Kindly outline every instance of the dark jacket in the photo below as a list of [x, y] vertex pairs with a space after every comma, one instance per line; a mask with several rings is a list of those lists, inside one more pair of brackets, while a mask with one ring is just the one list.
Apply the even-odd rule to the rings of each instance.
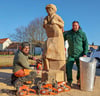
[[28, 56], [27, 56], [20, 51], [18, 50], [15, 55], [14, 57], [13, 66], [13, 71], [14, 73], [21, 69], [31, 69], [33, 68], [29, 67], [28, 58]]
[[87, 54], [88, 50], [88, 43], [87, 38], [84, 32], [81, 32], [83, 31], [79, 29], [78, 31], [74, 32], [73, 30], [67, 31], [64, 32], [64, 40], [68, 40], [69, 46], [68, 50], [68, 54], [69, 56], [78, 57], [82, 56]]

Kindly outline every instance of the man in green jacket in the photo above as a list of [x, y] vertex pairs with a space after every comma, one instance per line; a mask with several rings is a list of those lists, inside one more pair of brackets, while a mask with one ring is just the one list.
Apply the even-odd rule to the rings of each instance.
[[79, 22], [77, 21], [73, 21], [72, 26], [72, 30], [68, 31], [65, 31], [64, 34], [64, 40], [68, 40], [69, 47], [68, 50], [68, 58], [66, 66], [66, 68], [67, 78], [68, 84], [70, 87], [73, 80], [72, 77], [72, 70], [74, 62], [76, 62], [78, 72], [77, 70], [77, 84], [80, 85], [80, 67], [79, 58], [82, 56], [86, 57], [88, 50], [88, 43], [87, 38], [84, 32], [82, 32], [81, 27], [80, 29]]
[[[29, 78], [28, 77], [35, 77], [36, 76], [36, 72], [32, 70], [32, 69], [29, 65], [28, 59], [36, 59], [33, 57], [28, 57], [30, 47], [28, 42], [23, 42], [20, 47], [18, 51], [16, 53], [14, 57], [13, 65], [13, 69], [12, 82], [13, 85], [14, 81], [18, 80], [16, 81], [21, 81], [21, 79], [25, 81], [23, 81], [23, 82], [28, 80]], [[20, 79], [20, 80], [17, 79], [21, 78]], [[32, 75], [33, 73], [33, 76]], [[23, 78], [24, 76], [24, 79]]]

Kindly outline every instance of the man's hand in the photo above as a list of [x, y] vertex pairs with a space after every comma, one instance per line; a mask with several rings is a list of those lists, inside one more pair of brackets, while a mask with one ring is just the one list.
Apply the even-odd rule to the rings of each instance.
[[83, 55], [83, 57], [87, 57], [87, 55]]
[[34, 60], [36, 60], [36, 58], [34, 57], [31, 58]]

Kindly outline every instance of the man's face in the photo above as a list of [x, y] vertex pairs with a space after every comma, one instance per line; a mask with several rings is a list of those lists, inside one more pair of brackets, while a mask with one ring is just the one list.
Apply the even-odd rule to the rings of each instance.
[[48, 14], [49, 15], [53, 15], [51, 14], [55, 13], [54, 9], [50, 7], [46, 9]]
[[76, 22], [72, 24], [72, 28], [74, 31], [78, 31], [79, 29], [79, 24]]
[[22, 51], [24, 54], [28, 55], [29, 53], [29, 46], [25, 46]]

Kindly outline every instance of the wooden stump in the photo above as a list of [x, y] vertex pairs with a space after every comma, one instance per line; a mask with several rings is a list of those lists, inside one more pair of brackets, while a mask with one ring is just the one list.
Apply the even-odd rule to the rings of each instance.
[[62, 81], [64, 81], [64, 71], [58, 70], [49, 70], [49, 72], [45, 71], [42, 72], [42, 82], [52, 83], [53, 78], [55, 80], [57, 80], [57, 82]]

